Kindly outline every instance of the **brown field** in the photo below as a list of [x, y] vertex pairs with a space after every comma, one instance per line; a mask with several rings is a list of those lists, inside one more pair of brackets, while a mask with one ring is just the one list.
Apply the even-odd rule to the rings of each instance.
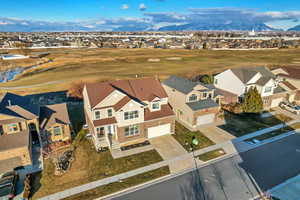
[[[249, 66], [267, 66], [286, 65], [295, 63], [299, 57], [300, 49], [262, 50], [236, 51], [187, 50], [153, 49], [47, 49], [42, 52], [50, 52], [49, 58], [53, 59], [54, 62], [46, 64], [18, 76], [15, 81], [0, 84], [0, 87], [23, 87], [21, 88], [12, 88], [8, 90], [19, 93], [34, 93], [69, 89], [68, 88], [71, 82], [80, 80], [87, 81], [96, 81], [118, 79], [123, 79], [139, 77], [152, 77], [156, 76], [163, 80], [170, 75], [173, 74], [190, 77], [202, 73], [215, 73], [227, 68]], [[158, 62], [148, 62], [152, 58], [161, 60]], [[172, 59], [172, 57], [176, 57], [181, 59]], [[57, 81], [48, 85], [47, 82], [52, 82]]]

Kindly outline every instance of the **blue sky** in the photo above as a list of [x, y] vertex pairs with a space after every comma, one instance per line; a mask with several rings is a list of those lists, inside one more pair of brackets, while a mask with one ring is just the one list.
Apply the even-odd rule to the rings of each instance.
[[[17, 18], [29, 20], [65, 21], [87, 20], [91, 20], [103, 18], [130, 17], [143, 17], [145, 12], [174, 12], [185, 13], [190, 8], [205, 8], [230, 7], [248, 9], [254, 9], [259, 12], [274, 11], [285, 11], [300, 10], [300, 3], [296, 0], [253, 0], [249, 1], [245, 0], [179, 0], [49, 0], [45, 1], [37, 0], [7, 0], [1, 2], [0, 13], [1, 17]], [[140, 4], [144, 4], [146, 8], [143, 12], [139, 8]], [[122, 9], [122, 5], [128, 5], [128, 9]]]
[[43, 0], [2, 0], [0, 10], [0, 29], [6, 26], [12, 28], [17, 26], [29, 30], [24, 26], [43, 27], [48, 27], [48, 30], [61, 30], [56, 27], [68, 27], [76, 25], [83, 27], [87, 30], [104, 30], [108, 31], [113, 30], [157, 30], [165, 26], [178, 26], [191, 24], [191, 26], [202, 24], [203, 25], [211, 25], [248, 24], [252, 27], [257, 27], [264, 23], [273, 28], [287, 29], [300, 24], [300, 5], [299, 0], [253, 0], [249, 1], [245, 0]]

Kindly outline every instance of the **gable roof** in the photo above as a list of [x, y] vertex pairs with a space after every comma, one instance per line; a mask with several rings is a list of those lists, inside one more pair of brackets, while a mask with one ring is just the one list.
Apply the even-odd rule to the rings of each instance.
[[269, 77], [263, 77], [265, 76], [262, 77], [256, 81], [256, 84], [262, 86], [264, 86], [273, 78]]
[[43, 129], [47, 129], [51, 127], [55, 124], [57, 123], [66, 125], [70, 124], [70, 120], [69, 117], [66, 103], [61, 103], [63, 104], [59, 104], [49, 105], [41, 107], [39, 122], [40, 120], [40, 127]]
[[297, 89], [294, 85], [287, 81], [282, 81], [281, 84], [282, 84], [288, 88], [290, 90], [297, 90]]
[[162, 83], [181, 92], [185, 94], [187, 94], [194, 90], [194, 88], [198, 85], [204, 86], [202, 87], [206, 89], [202, 89], [203, 91], [215, 89], [214, 85], [210, 84], [204, 84], [200, 82], [191, 81], [191, 80], [173, 75], [172, 75]]
[[25, 96], [21, 96], [14, 94], [10, 93], [6, 93], [2, 98], [0, 104], [0, 114], [2, 114], [11, 116], [24, 119], [33, 119], [38, 117], [39, 115], [39, 105], [31, 103], [29, 98]]
[[[267, 77], [268, 79], [275, 78], [277, 77], [267, 68], [265, 67], [245, 67], [243, 68], [234, 68], [230, 70], [244, 83], [248, 83], [257, 73], [260, 73], [264, 79], [261, 80], [259, 81], [263, 82], [267, 80], [265, 80]], [[262, 84], [261, 82], [260, 84]]]
[[114, 110], [117, 111], [119, 110], [129, 102], [132, 101], [130, 100], [132, 99], [127, 96], [124, 97], [118, 102], [113, 106]]
[[286, 74], [278, 74], [278, 75], [292, 78], [296, 79], [300, 79], [300, 68], [298, 67], [279, 67], [288, 73], [288, 75]]
[[98, 104], [110, 94], [115, 90], [119, 91], [123, 93], [133, 99], [137, 101], [151, 101], [152, 96], [154, 95], [160, 98], [166, 98], [167, 94], [162, 87], [160, 81], [152, 78], [147, 78], [143, 79], [127, 80], [122, 80], [110, 82], [87, 84], [86, 87], [91, 106], [94, 107]]

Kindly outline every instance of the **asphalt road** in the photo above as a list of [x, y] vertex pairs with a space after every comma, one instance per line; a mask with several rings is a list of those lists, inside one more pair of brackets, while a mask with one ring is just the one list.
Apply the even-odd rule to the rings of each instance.
[[296, 134], [272, 143], [267, 144], [252, 150], [248, 151], [236, 156], [219, 161], [210, 165], [156, 184], [144, 187], [136, 191], [129, 193], [124, 193], [113, 198], [116, 200], [247, 200], [257, 195], [259, 190], [266, 191], [292, 177], [300, 174], [300, 134]]

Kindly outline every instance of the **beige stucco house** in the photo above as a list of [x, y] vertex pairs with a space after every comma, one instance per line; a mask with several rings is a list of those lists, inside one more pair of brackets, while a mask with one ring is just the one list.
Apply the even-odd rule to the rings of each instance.
[[32, 142], [40, 142], [43, 148], [45, 141], [45, 135], [50, 136], [50, 143], [64, 142], [68, 142], [72, 139], [70, 133], [71, 127], [66, 104], [58, 104], [40, 107], [39, 105], [33, 104], [27, 96], [22, 96], [10, 93], [7, 93], [0, 98], [0, 172], [13, 170], [15, 168], [21, 166], [27, 166], [32, 165]]
[[32, 164], [32, 157], [31, 153], [32, 143], [32, 136], [38, 138], [37, 132], [39, 131], [38, 121], [39, 113], [39, 106], [30, 103], [29, 99], [23, 96], [16, 95], [11, 93], [6, 93], [0, 100], [0, 165], [3, 165], [0, 168], [8, 168], [12, 169], [19, 166], [26, 166]]
[[206, 85], [199, 82], [195, 82], [181, 77], [175, 76], [171, 76], [166, 80], [162, 84], [169, 97], [169, 101], [176, 115], [177, 119], [191, 129], [195, 129], [200, 127], [206, 125], [214, 123], [224, 123], [219, 117], [219, 113], [221, 109], [221, 103], [223, 103], [224, 98], [223, 94], [212, 85]]
[[63, 104], [56, 104], [52, 105], [42, 106], [40, 110], [40, 114], [39, 121], [41, 132], [40, 134], [42, 138], [43, 146], [44, 146], [55, 143], [70, 143], [72, 138], [71, 137], [71, 124], [66, 103], [61, 103]]
[[143, 142], [151, 138], [174, 133], [175, 129], [175, 119], [174, 114], [169, 104], [168, 96], [158, 80], [148, 78], [146, 79], [122, 80], [110, 82], [86, 84], [83, 91], [84, 103], [84, 109], [87, 123], [95, 145], [96, 149], [100, 149], [104, 147], [108, 147], [111, 149], [120, 149], [120, 147]]

